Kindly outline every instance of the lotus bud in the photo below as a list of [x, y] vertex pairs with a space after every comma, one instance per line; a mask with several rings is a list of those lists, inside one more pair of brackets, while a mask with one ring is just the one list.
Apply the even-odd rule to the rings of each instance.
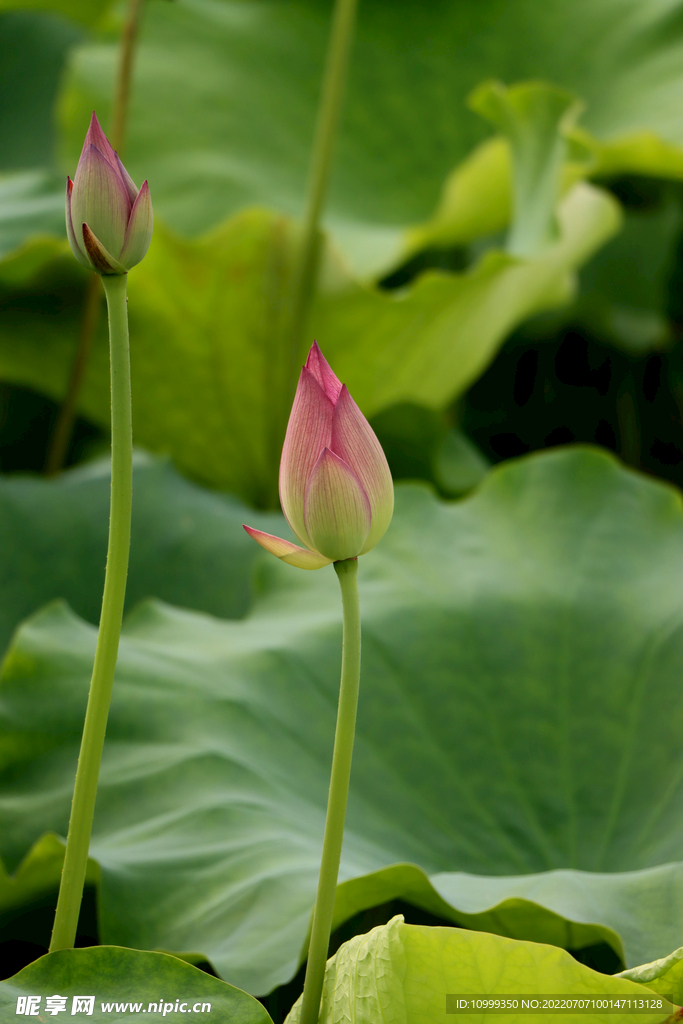
[[66, 223], [67, 235], [73, 254], [82, 265], [103, 275], [123, 275], [143, 259], [150, 244], [153, 225], [152, 207], [147, 180], [138, 190], [116, 153], [112, 148], [93, 113], [73, 182], [67, 177], [66, 200]]
[[287, 563], [305, 569], [318, 569], [333, 562], [357, 557], [372, 549], [386, 532], [393, 514], [393, 483], [387, 460], [376, 436], [347, 389], [338, 379], [314, 342], [301, 373], [288, 424], [280, 465], [279, 487], [282, 509], [289, 524], [304, 547], [247, 526], [245, 530], [263, 547]]

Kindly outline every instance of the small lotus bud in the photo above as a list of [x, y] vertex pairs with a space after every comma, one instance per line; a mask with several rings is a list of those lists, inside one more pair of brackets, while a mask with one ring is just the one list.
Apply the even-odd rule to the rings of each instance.
[[66, 200], [66, 223], [67, 235], [73, 254], [82, 265], [103, 275], [124, 274], [143, 259], [150, 244], [153, 225], [152, 207], [147, 180], [138, 190], [115, 152], [112, 148], [93, 113], [73, 182], [67, 177]]
[[358, 557], [373, 548], [385, 533], [393, 513], [393, 484], [386, 458], [376, 436], [346, 388], [338, 379], [314, 342], [300, 377], [287, 429], [280, 465], [280, 497], [284, 515], [303, 547], [246, 526], [244, 530], [266, 549], [288, 563], [306, 569], [316, 569], [335, 561]]

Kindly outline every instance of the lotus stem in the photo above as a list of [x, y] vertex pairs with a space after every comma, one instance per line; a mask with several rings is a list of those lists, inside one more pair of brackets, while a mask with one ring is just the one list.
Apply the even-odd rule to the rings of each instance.
[[50, 950], [72, 948], [75, 940], [85, 878], [99, 774], [118, 651], [124, 605], [130, 545], [132, 490], [132, 433], [130, 367], [126, 289], [127, 275], [102, 276], [108, 309], [110, 341], [112, 433], [110, 530], [102, 607], [95, 657], [75, 782], [64, 863]]
[[317, 1024], [319, 1015], [334, 908], [344, 829], [354, 742], [360, 678], [361, 634], [356, 558], [333, 563], [341, 586], [343, 613], [343, 638], [341, 680], [330, 784], [317, 896], [314, 909], [300, 1020], [300, 1024]]
[[336, 0], [335, 4], [311, 155], [302, 228], [295, 255], [289, 307], [284, 336], [288, 360], [288, 387], [283, 393], [285, 397], [282, 418], [273, 441], [273, 461], [277, 463], [291, 400], [295, 390], [298, 373], [298, 362], [302, 347], [308, 348], [310, 343], [304, 346], [304, 334], [316, 283], [321, 245], [320, 220], [328, 184], [336, 135], [345, 91], [350, 52], [353, 39], [357, 4], [357, 0]]
[[109, 135], [112, 146], [122, 159], [125, 143], [133, 65], [134, 49], [140, 25], [141, 16], [144, 0], [129, 0], [128, 12], [123, 28], [121, 37], [119, 65], [110, 131]]

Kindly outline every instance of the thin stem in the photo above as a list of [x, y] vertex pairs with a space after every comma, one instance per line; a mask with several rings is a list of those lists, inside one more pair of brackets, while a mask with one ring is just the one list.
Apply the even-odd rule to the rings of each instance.
[[315, 284], [320, 245], [319, 223], [329, 179], [334, 144], [344, 94], [357, 5], [357, 0], [336, 0], [315, 131], [307, 191], [303, 227], [294, 279], [291, 318], [292, 340], [298, 342], [303, 327]]
[[357, 582], [357, 558], [333, 563], [340, 582], [343, 608], [343, 639], [341, 681], [326, 821], [317, 896], [314, 910], [300, 1020], [300, 1024], [314, 1024], [318, 1021], [335, 899], [342, 845], [353, 750], [360, 678], [361, 636], [359, 602]]
[[[54, 475], [63, 468], [73, 433], [77, 406], [101, 311], [101, 289], [98, 275], [92, 275], [87, 286], [83, 307], [78, 347], [72, 365], [65, 398], [61, 406], [49, 441], [44, 470], [46, 475]], [[118, 69], [109, 137], [113, 148], [122, 156], [125, 143], [136, 39], [139, 31], [144, 0], [129, 0], [127, 15], [121, 34]]]
[[91, 274], [85, 294], [78, 347], [72, 365], [65, 397], [57, 417], [48, 448], [44, 469], [45, 475], [53, 475], [59, 472], [64, 465], [72, 437], [76, 414], [77, 403], [81, 388], [101, 310], [102, 291], [99, 274]]
[[[335, 4], [319, 105], [317, 113], [308, 179], [303, 223], [295, 254], [290, 295], [283, 335], [288, 387], [281, 390], [282, 402], [280, 413], [275, 419], [272, 456], [274, 467], [278, 464], [286, 425], [298, 375], [297, 366], [316, 283], [322, 241], [320, 227], [320, 221], [329, 179], [335, 139], [344, 96], [350, 53], [354, 30], [357, 0], [335, 0]], [[277, 501], [276, 490], [272, 496]], [[274, 479], [278, 476], [275, 468]]]
[[129, 0], [128, 12], [121, 36], [119, 65], [110, 132], [110, 141], [113, 148], [122, 156], [126, 133], [133, 65], [134, 49], [140, 25], [141, 14], [144, 0]]
[[108, 308], [110, 333], [112, 433], [110, 530], [102, 607], [98, 637], [75, 783], [64, 864], [51, 943], [50, 951], [73, 947], [83, 891], [101, 760], [119, 644], [129, 557], [132, 492], [132, 435], [130, 369], [125, 275], [102, 277]]

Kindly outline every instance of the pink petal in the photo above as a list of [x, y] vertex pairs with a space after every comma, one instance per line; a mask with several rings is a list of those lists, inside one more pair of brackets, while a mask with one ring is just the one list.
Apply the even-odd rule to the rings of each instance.
[[119, 254], [123, 245], [131, 209], [128, 194], [117, 170], [112, 167], [96, 147], [90, 146], [81, 158], [74, 181], [71, 200], [73, 225], [86, 223], [109, 252]]
[[334, 561], [356, 557], [362, 550], [371, 526], [371, 512], [369, 500], [360, 481], [349, 465], [326, 447], [322, 452], [311, 474], [305, 494], [304, 511], [306, 529], [317, 551]]
[[133, 205], [138, 195], [139, 191], [120, 159], [117, 152], [114, 151], [114, 155], [117, 168], [128, 193], [130, 201]]
[[313, 375], [327, 396], [334, 404], [337, 401], [342, 385], [325, 359], [317, 343], [315, 340], [310, 350], [305, 366]]
[[148, 250], [151, 239], [153, 227], [153, 213], [150, 195], [147, 181], [145, 180], [133, 205], [123, 245], [119, 257], [120, 262], [128, 269], [139, 263], [143, 258]]
[[365, 553], [377, 544], [386, 531], [392, 518], [394, 497], [392, 477], [384, 452], [373, 430], [344, 385], [334, 410], [331, 445], [332, 451], [347, 463], [355, 473], [369, 499], [372, 517], [371, 527], [361, 553]]
[[315, 552], [300, 547], [286, 540], [244, 525], [245, 531], [265, 549], [287, 563], [303, 569], [314, 570], [330, 564], [331, 560]]
[[333, 405], [312, 373], [304, 366], [301, 373], [288, 424], [281, 457], [279, 481], [280, 498], [284, 514], [297, 537], [309, 547], [316, 547], [310, 541], [304, 523], [304, 502], [306, 487], [312, 471], [323, 449], [330, 444], [332, 431]]
[[82, 230], [84, 245], [91, 262], [91, 268], [104, 275], [117, 275], [126, 273], [126, 268], [119, 263], [106, 249], [90, 229], [87, 223], [83, 223]]
[[67, 238], [73, 254], [80, 264], [88, 269], [92, 269], [92, 265], [86, 254], [79, 246], [74, 232], [71, 211], [71, 196], [73, 185], [71, 179], [67, 177], [65, 212]]
[[93, 112], [90, 124], [85, 138], [80, 160], [82, 160], [87, 151], [91, 146], [95, 147], [112, 167], [113, 169], [117, 169], [117, 160], [116, 155], [100, 125], [95, 112]]

